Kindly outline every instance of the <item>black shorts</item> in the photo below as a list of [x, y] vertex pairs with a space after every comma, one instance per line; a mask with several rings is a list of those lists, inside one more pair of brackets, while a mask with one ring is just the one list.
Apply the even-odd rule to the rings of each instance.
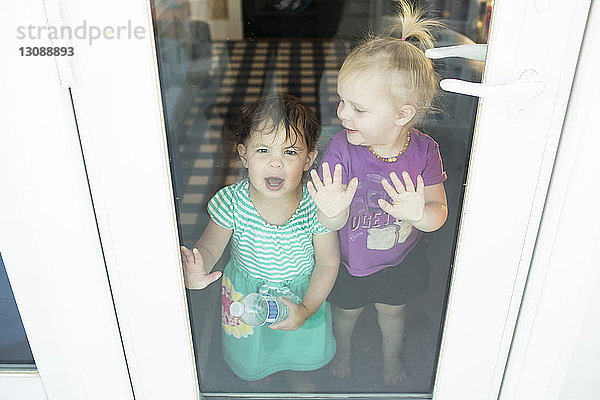
[[327, 300], [338, 307], [344, 309], [356, 309], [374, 303], [380, 303], [392, 305], [403, 305], [413, 300], [427, 289], [429, 279], [430, 265], [425, 256], [426, 240], [421, 240], [399, 265], [386, 268], [368, 276], [360, 277], [350, 275], [345, 266], [341, 264], [336, 281]]

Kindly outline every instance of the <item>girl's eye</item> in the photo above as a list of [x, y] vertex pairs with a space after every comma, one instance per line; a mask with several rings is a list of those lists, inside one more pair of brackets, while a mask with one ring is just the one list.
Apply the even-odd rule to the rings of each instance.
[[259, 148], [255, 151], [258, 153], [266, 153], [267, 151], [267, 149], [263, 148]]
[[357, 113], [361, 113], [365, 112], [365, 111], [361, 109], [354, 107], [356, 108], [354, 108]]
[[286, 149], [285, 154], [290, 155], [296, 155], [298, 154], [297, 151], [293, 150], [287, 150]]

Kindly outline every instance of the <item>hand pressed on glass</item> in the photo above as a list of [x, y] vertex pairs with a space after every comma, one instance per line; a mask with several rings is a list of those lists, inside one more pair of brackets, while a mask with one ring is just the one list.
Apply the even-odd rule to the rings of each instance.
[[420, 221], [423, 217], [425, 206], [424, 184], [422, 176], [418, 174], [416, 189], [407, 171], [405, 171], [401, 174], [405, 184], [404, 186], [395, 172], [390, 173], [391, 184], [387, 179], [383, 179], [381, 183], [386, 192], [391, 198], [391, 203], [383, 199], [378, 200], [379, 206], [387, 213], [398, 219], [410, 221]]
[[211, 273], [207, 273], [204, 264], [200, 251], [195, 247], [191, 251], [184, 246], [181, 246], [181, 251], [185, 285], [189, 289], [203, 289], [213, 282], [217, 280], [221, 277], [221, 271], [216, 271]]
[[355, 194], [358, 184], [358, 180], [355, 176], [347, 185], [342, 184], [342, 164], [336, 164], [332, 178], [328, 162], [322, 163], [323, 180], [320, 179], [316, 170], [311, 170], [311, 175], [312, 181], [307, 182], [307, 187], [311, 196], [317, 205], [320, 211], [330, 218], [338, 216], [348, 208]]

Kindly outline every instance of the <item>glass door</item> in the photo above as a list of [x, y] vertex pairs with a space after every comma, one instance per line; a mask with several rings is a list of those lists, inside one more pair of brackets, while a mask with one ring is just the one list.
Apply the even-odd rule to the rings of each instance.
[[[280, 374], [257, 386], [236, 376], [224, 361], [222, 351], [221, 285], [217, 282], [204, 291], [184, 292], [178, 245], [193, 246], [209, 220], [206, 204], [216, 191], [243, 178], [243, 169], [225, 126], [237, 107], [247, 105], [263, 94], [288, 93], [297, 96], [314, 109], [320, 121], [320, 151], [341, 127], [337, 115], [337, 71], [348, 49], [354, 48], [363, 31], [384, 29], [391, 21], [394, 3], [379, 1], [332, 1], [326, 13], [321, 2], [242, 2], [245, 13], [235, 15], [226, 2], [175, 1], [65, 2], [66, 18], [73, 25], [85, 20], [99, 37], [78, 43], [74, 60], [72, 92], [96, 215], [134, 393], [147, 399], [209, 397], [284, 397], [294, 390]], [[400, 358], [406, 376], [395, 386], [383, 385], [381, 340], [375, 307], [367, 306], [358, 320], [353, 336], [352, 379], [332, 378], [327, 365], [307, 373], [314, 388], [293, 396], [340, 396], [449, 399], [464, 398], [493, 399], [498, 394], [548, 184], [583, 30], [574, 30], [556, 38], [555, 27], [567, 22], [584, 27], [588, 1], [566, 10], [552, 3], [507, 1], [424, 2], [448, 24], [438, 35], [438, 46], [452, 48], [430, 53], [445, 88], [436, 113], [418, 128], [437, 140], [447, 174], [448, 220], [442, 228], [424, 236], [423, 274], [418, 275], [424, 290], [406, 308], [405, 330]], [[220, 20], [231, 20], [233, 14], [240, 18], [245, 31], [228, 34], [211, 27]], [[217, 268], [223, 268], [230, 256], [227, 249]], [[289, 29], [291, 21], [305, 28], [310, 23], [312, 29]]]

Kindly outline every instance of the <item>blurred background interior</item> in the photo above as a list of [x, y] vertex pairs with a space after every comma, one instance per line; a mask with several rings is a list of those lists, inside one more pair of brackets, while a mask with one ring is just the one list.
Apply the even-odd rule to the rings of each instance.
[[[392, 22], [396, 3], [392, 0], [153, 0], [152, 4], [158, 61], [181, 243], [190, 246], [199, 238], [208, 219], [206, 203], [217, 190], [240, 179], [243, 172], [233, 145], [223, 126], [236, 107], [249, 104], [259, 96], [274, 93], [289, 93], [297, 96], [314, 108], [320, 120], [322, 132], [319, 147], [321, 153], [329, 138], [342, 128], [335, 112], [337, 107], [336, 74], [347, 52], [369, 32], [378, 33]], [[361, 393], [382, 392], [414, 394], [431, 392], [445, 310], [446, 299], [475, 117], [478, 99], [442, 92], [437, 105], [439, 110], [418, 127], [439, 142], [448, 179], [445, 184], [448, 198], [449, 219], [441, 229], [425, 236], [428, 244], [427, 260], [430, 266], [428, 291], [407, 308], [407, 325], [402, 353], [407, 379], [395, 388], [384, 387], [381, 377], [381, 341], [374, 308], [369, 308], [362, 314], [353, 335], [353, 379], [339, 380], [332, 377], [326, 367], [310, 373], [321, 393]], [[230, 371], [222, 359], [220, 347], [220, 286], [214, 283], [208, 290], [187, 292], [201, 392], [207, 393], [248, 392], [257, 391]], [[493, 0], [424, 0], [415, 2], [427, 8], [448, 26], [438, 34], [437, 47], [486, 42]], [[434, 62], [440, 78], [457, 78], [479, 82], [484, 63], [451, 58]], [[281, 378], [274, 376], [262, 391], [267, 392], [285, 392], [289, 390]], [[228, 259], [228, 248], [218, 266], [223, 267]]]

